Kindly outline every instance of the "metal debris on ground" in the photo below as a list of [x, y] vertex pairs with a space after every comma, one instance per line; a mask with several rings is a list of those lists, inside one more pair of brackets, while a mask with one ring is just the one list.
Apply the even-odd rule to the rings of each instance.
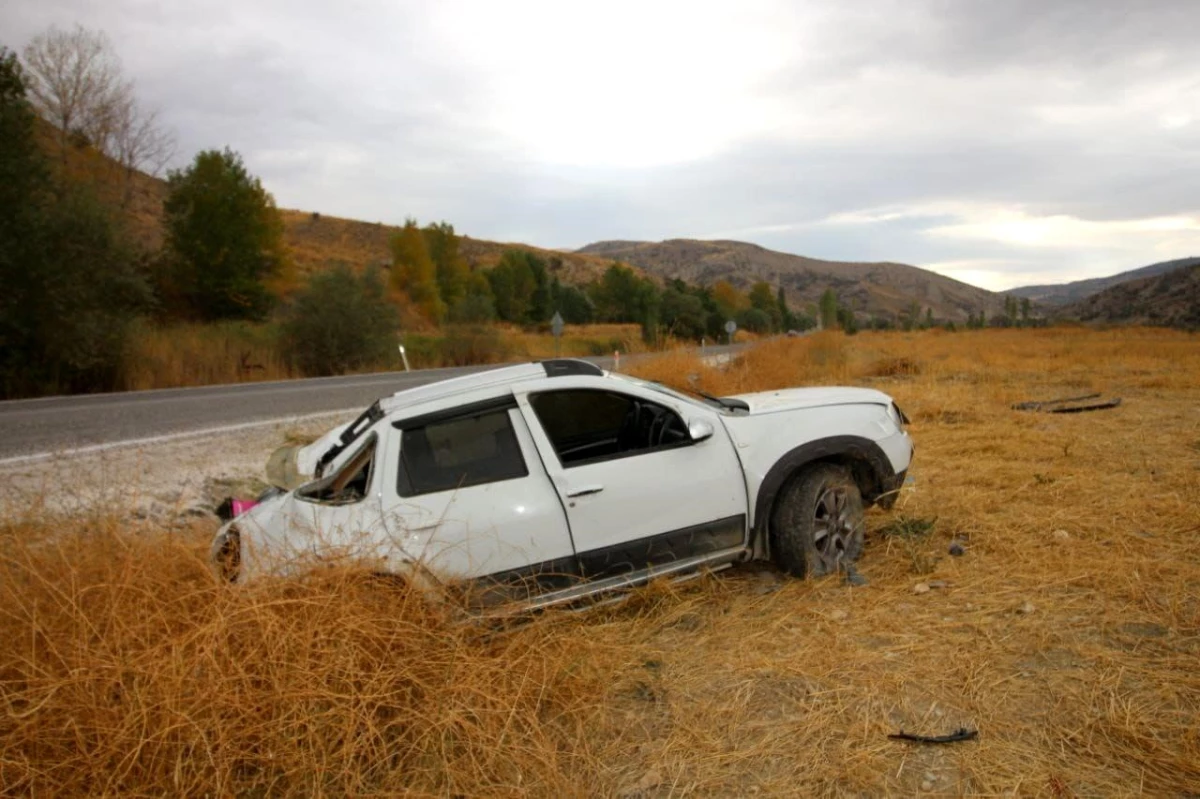
[[1114, 408], [1119, 406], [1122, 402], [1121, 398], [1116, 398], [1094, 402], [1087, 401], [1100, 399], [1101, 393], [1090, 394], [1045, 401], [1029, 401], [1016, 403], [1011, 406], [1013, 410], [1065, 414]]
[[941, 744], [972, 740], [978, 736], [978, 731], [960, 728], [954, 732], [946, 735], [936, 736], [928, 736], [906, 733], [902, 730], [896, 734], [891, 734], [887, 737], [896, 740], [902, 740], [922, 743]]

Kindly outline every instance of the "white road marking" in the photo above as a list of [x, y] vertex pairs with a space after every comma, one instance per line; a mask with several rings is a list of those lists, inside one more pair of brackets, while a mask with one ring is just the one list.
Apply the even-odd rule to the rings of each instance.
[[60, 457], [92, 454], [111, 450], [163, 443], [191, 438], [222, 434], [286, 423], [297, 423], [326, 417], [352, 414], [362, 411], [359, 406], [344, 409], [320, 412], [296, 416], [287, 416], [249, 422], [160, 435], [134, 439], [128, 439], [100, 444], [16, 456], [0, 459], [0, 468], [15, 465], [40, 461]]

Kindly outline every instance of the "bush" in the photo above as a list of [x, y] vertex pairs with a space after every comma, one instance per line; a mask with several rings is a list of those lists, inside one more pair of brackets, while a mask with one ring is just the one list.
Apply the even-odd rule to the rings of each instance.
[[313, 276], [307, 287], [298, 293], [286, 314], [283, 325], [283, 340], [289, 357], [301, 371], [310, 376], [334, 375], [381, 364], [388, 359], [395, 347], [397, 320], [395, 309], [385, 298], [383, 286], [375, 271], [371, 270], [358, 277], [347, 266], [339, 266]]
[[505, 360], [509, 354], [508, 348], [497, 328], [484, 325], [451, 325], [446, 327], [446, 334], [441, 344], [442, 362], [446, 365], [468, 365], [499, 362]]

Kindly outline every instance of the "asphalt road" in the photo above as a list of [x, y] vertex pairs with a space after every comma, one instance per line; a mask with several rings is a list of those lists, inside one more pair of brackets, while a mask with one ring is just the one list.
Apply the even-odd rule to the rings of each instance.
[[[350, 376], [91, 395], [64, 396], [0, 402], [0, 464], [57, 454], [91, 450], [190, 435], [214, 434], [274, 421], [364, 408], [377, 398], [405, 389], [447, 378], [491, 369], [497, 366], [489, 365]], [[612, 368], [612, 357], [586, 359], [606, 369]], [[728, 351], [728, 347], [708, 347], [707, 354], [716, 355]]]

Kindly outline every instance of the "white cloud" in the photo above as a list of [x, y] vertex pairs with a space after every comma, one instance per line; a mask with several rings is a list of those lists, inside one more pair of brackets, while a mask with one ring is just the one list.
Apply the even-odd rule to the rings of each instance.
[[1119, 247], [1133, 249], [1143, 249], [1154, 246], [1154, 241], [1164, 234], [1177, 234], [1172, 238], [1192, 240], [1200, 250], [1200, 216], [1183, 215], [1119, 220], [1089, 220], [1066, 215], [1035, 216], [1018, 209], [996, 209], [969, 209], [960, 213], [961, 222], [929, 228], [926, 233], [931, 236], [964, 239], [977, 239], [1024, 247], [1043, 248]]
[[684, 0], [611, 0], [603, 3], [544, 0], [351, 0], [338, 6], [304, 0], [208, 0], [201, 4], [123, 0], [11, 0], [0, 7], [7, 45], [18, 47], [46, 26], [80, 24], [108, 31], [139, 89], [179, 134], [182, 161], [201, 148], [230, 145], [284, 205], [373, 220], [448, 219], [470, 236], [579, 244], [602, 238], [661, 238], [711, 232], [805, 255], [848, 260], [888, 259], [928, 265], [989, 287], [1097, 275], [1200, 252], [1195, 188], [1200, 182], [1200, 50], [1194, 46], [1195, 0], [1084, 0], [947, 3], [930, 0], [688, 2]]

